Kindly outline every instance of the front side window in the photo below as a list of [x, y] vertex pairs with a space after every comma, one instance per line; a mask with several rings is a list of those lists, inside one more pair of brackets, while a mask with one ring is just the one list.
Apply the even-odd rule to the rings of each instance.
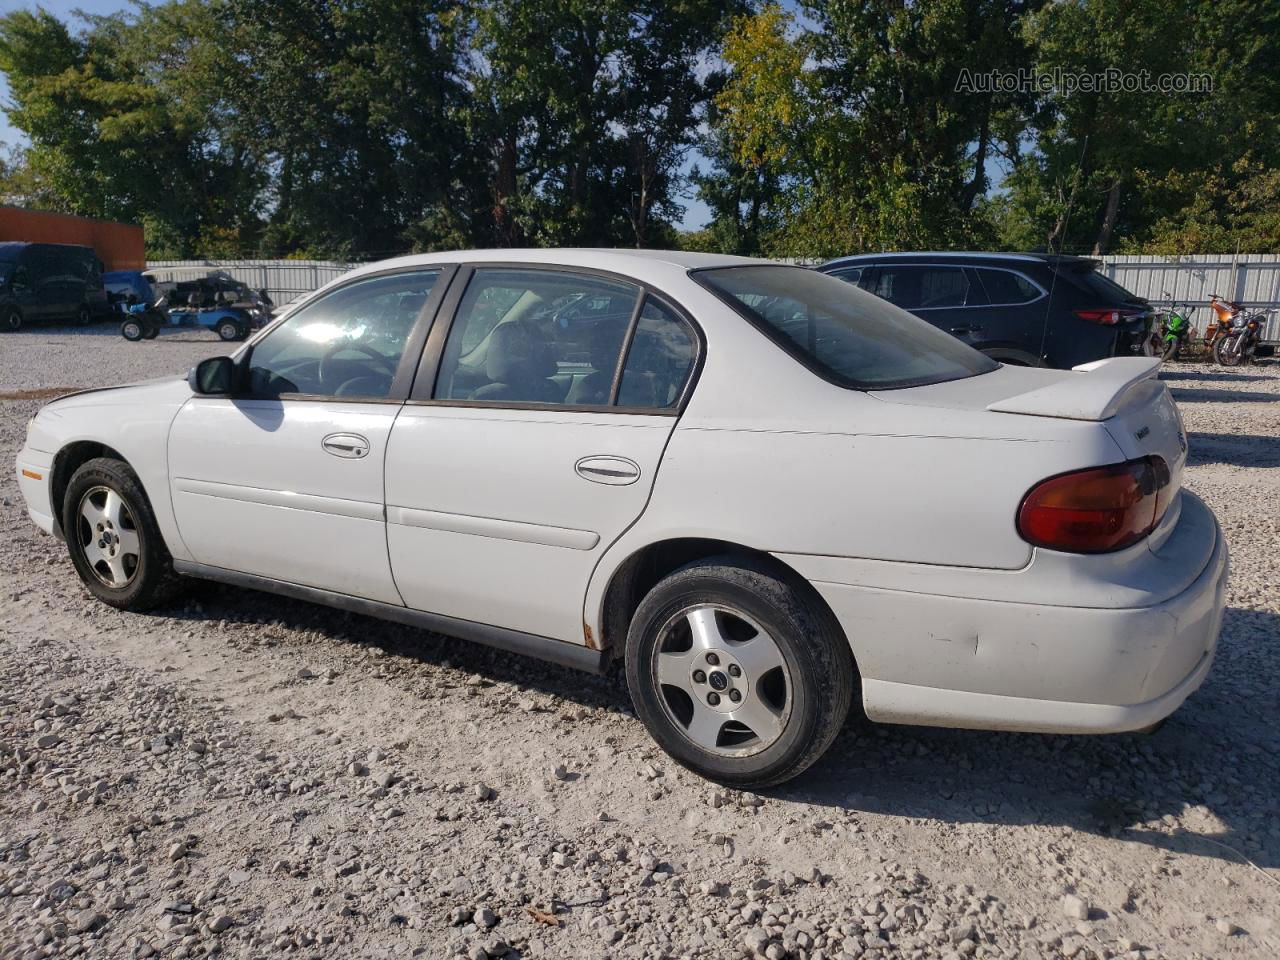
[[944, 308], [966, 306], [970, 301], [969, 281], [965, 270], [956, 267], [883, 264], [877, 274], [872, 292], [893, 304], [907, 310]]
[[998, 364], [937, 328], [852, 285], [813, 270], [797, 267], [764, 265], [696, 270], [691, 275], [817, 374], [837, 384], [854, 389], [887, 389], [923, 385], [967, 377], [996, 370]]
[[412, 330], [440, 273], [433, 270], [371, 278], [345, 285], [296, 311], [253, 347], [249, 362], [250, 393], [255, 396], [303, 395], [357, 399], [387, 398]]
[[633, 284], [589, 275], [549, 270], [481, 268], [475, 272], [460, 303], [444, 349], [435, 391], [435, 399], [504, 403], [539, 403], [573, 405], [608, 405], [618, 362], [641, 291]]

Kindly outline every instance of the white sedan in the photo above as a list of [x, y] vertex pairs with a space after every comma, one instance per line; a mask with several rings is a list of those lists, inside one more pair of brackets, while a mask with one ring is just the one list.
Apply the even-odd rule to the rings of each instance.
[[868, 293], [809, 269], [725, 256], [641, 251], [504, 250], [408, 256], [355, 270], [290, 309], [232, 356], [206, 359], [187, 376], [77, 394], [50, 402], [32, 422], [16, 468], [33, 522], [64, 540], [87, 590], [108, 605], [136, 611], [164, 601], [190, 576], [328, 604], [596, 672], [622, 658], [636, 710], [653, 737], [679, 762], [721, 783], [754, 788], [790, 779], [823, 754], [856, 698], [873, 721], [1029, 731], [1099, 733], [1147, 728], [1171, 713], [1204, 681], [1221, 624], [1228, 551], [1213, 514], [1181, 484], [1187, 439], [1155, 360], [1120, 357], [1068, 372], [1003, 366]]

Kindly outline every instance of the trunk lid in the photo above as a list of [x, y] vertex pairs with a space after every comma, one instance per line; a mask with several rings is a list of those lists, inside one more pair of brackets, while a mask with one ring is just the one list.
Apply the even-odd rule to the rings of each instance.
[[[1152, 358], [1125, 357], [1101, 360], [1066, 371], [1005, 367], [989, 374], [926, 387], [875, 393], [879, 399], [892, 402], [1081, 422], [1096, 422], [1112, 439], [1121, 453], [1112, 462], [1159, 455], [1170, 470], [1170, 482], [1161, 501], [1162, 519], [1148, 542], [1156, 550], [1178, 520], [1181, 479], [1187, 458], [1187, 440], [1181, 417], [1166, 384], [1156, 378], [1161, 362]], [[1096, 465], [1082, 462], [1081, 467]]]

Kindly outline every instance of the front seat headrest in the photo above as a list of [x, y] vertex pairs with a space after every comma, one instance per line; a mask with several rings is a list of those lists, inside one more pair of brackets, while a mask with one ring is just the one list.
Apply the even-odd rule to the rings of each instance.
[[486, 355], [485, 368], [486, 374], [491, 381], [499, 383], [512, 383], [550, 377], [556, 373], [557, 366], [550, 350], [535, 328], [522, 321], [515, 321], [497, 326], [491, 333]]

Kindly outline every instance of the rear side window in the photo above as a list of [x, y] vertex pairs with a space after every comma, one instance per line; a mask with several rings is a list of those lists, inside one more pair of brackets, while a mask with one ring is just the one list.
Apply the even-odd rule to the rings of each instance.
[[618, 406], [641, 408], [670, 408], [677, 404], [694, 365], [696, 354], [696, 337], [689, 325], [659, 301], [648, 298], [642, 310], [627, 354], [617, 400]]
[[973, 376], [995, 370], [998, 364], [942, 331], [875, 296], [831, 276], [798, 267], [761, 265], [692, 271], [693, 276], [813, 372], [838, 385], [854, 389], [888, 389], [931, 384]]
[[872, 291], [878, 296], [906, 310], [931, 309], [967, 306], [972, 300], [968, 275], [962, 267], [884, 264], [877, 273]]
[[988, 297], [991, 305], [1017, 305], [1031, 302], [1042, 295], [1040, 289], [1028, 279], [1020, 274], [1011, 271], [988, 268], [977, 268], [976, 271]]

